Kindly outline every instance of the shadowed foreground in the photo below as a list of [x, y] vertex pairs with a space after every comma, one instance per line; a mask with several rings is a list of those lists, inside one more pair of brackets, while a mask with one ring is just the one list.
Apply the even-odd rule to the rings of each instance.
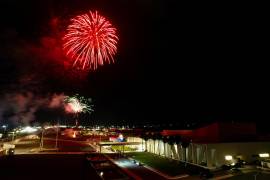
[[37, 154], [33, 155], [21, 155], [1, 157], [0, 160], [0, 179], [11, 180], [16, 179], [25, 180], [44, 179], [51, 180], [60, 179], [71, 180], [78, 179], [82, 180], [89, 179], [100, 179], [98, 175], [97, 175], [95, 171], [86, 160], [85, 155], [77, 155], [71, 154], [73, 155], [59, 154], [60, 155], [52, 154], [45, 154], [41, 155]]

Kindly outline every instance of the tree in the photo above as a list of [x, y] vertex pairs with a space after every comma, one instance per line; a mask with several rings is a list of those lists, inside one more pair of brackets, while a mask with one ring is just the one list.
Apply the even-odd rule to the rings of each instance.
[[141, 137], [145, 142], [145, 150], [147, 153], [147, 142], [149, 138], [149, 132], [144, 132], [146, 133], [143, 133]]
[[186, 139], [182, 141], [181, 144], [181, 145], [184, 150], [184, 155], [185, 167], [186, 165], [186, 147], [187, 149], [190, 143], [190, 141]]
[[157, 135], [156, 133], [156, 138], [158, 141], [158, 154], [160, 157], [160, 141], [162, 138], [162, 136], [159, 132]]
[[179, 161], [181, 157], [180, 156], [180, 151], [181, 153], [180, 149], [181, 151], [180, 147], [181, 141], [181, 136], [177, 135], [179, 136], [175, 136], [175, 142], [177, 146], [178, 156]]
[[154, 142], [154, 154], [156, 151], [156, 144], [157, 134], [153, 132], [151, 134], [151, 138]]
[[168, 136], [168, 144], [169, 144], [174, 158], [178, 157], [177, 156], [174, 144], [176, 143], [176, 139], [175, 141], [176, 137], [175, 139], [176, 136]]
[[166, 156], [166, 152], [165, 154], [166, 150], [166, 143], [168, 142], [167, 137], [168, 136], [162, 136], [163, 143], [164, 147], [163, 145], [164, 151], [164, 156]]

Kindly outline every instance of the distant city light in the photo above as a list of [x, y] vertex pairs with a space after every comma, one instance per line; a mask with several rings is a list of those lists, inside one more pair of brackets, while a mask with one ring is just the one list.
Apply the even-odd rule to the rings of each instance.
[[52, 128], [52, 126], [45, 126], [44, 129], [48, 129]]
[[128, 167], [135, 167], [137, 166], [129, 161], [122, 159], [115, 162], [119, 167], [127, 168]]
[[264, 158], [269, 157], [269, 153], [263, 153], [259, 154], [259, 157]]
[[118, 138], [117, 138], [119, 142], [123, 142], [124, 140], [124, 138], [122, 134], [119, 134]]
[[226, 155], [225, 157], [226, 158], [224, 159], [228, 161], [233, 159], [234, 158], [230, 155]]
[[35, 132], [38, 130], [35, 128], [33, 128], [29, 126], [28, 126], [24, 128], [19, 132], [24, 133], [30, 133]]
[[76, 138], [76, 133], [75, 130], [72, 136], [74, 138]]

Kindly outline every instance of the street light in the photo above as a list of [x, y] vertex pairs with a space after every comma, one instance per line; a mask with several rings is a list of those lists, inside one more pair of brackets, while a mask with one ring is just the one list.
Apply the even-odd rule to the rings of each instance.
[[13, 130], [12, 135], [12, 143], [14, 141], [15, 137], [15, 132]]
[[40, 143], [40, 149], [44, 148], [43, 147], [43, 143], [44, 133], [44, 128], [42, 128], [42, 131]]
[[58, 144], [58, 137], [59, 125], [59, 121], [57, 124], [56, 137], [56, 141], [55, 148], [57, 148]]

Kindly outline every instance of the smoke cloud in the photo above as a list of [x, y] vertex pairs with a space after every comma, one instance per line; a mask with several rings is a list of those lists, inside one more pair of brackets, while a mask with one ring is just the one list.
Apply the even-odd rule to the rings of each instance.
[[[20, 37], [15, 29], [7, 29], [5, 34], [8, 34], [8, 37], [0, 37], [2, 45], [0, 51], [0, 60], [5, 59], [5, 63], [1, 70], [0, 74], [3, 77], [7, 77], [4, 84], [0, 84], [0, 124], [7, 123], [15, 125], [29, 125], [32, 121], [38, 120], [36, 115], [39, 110], [46, 109], [50, 109], [54, 110], [60, 109], [66, 112], [66, 106], [65, 102], [66, 95], [62, 92], [73, 93], [73, 91], [78, 91], [84, 83], [87, 73], [85, 72], [79, 72], [73, 68], [69, 61], [64, 54], [62, 50], [62, 38], [65, 28], [61, 19], [57, 17], [53, 17], [50, 21], [47, 30], [34, 40], [30, 40], [24, 37]], [[45, 95], [38, 95], [40, 94], [47, 94]]]
[[36, 120], [36, 116], [35, 114], [38, 110], [43, 108], [56, 109], [64, 109], [64, 101], [66, 97], [63, 93], [61, 94], [55, 94], [49, 95], [45, 97], [36, 95], [31, 92], [27, 92], [25, 93], [15, 93], [5, 94], [0, 100], [0, 123], [10, 123], [14, 125], [28, 125], [35, 120]]

